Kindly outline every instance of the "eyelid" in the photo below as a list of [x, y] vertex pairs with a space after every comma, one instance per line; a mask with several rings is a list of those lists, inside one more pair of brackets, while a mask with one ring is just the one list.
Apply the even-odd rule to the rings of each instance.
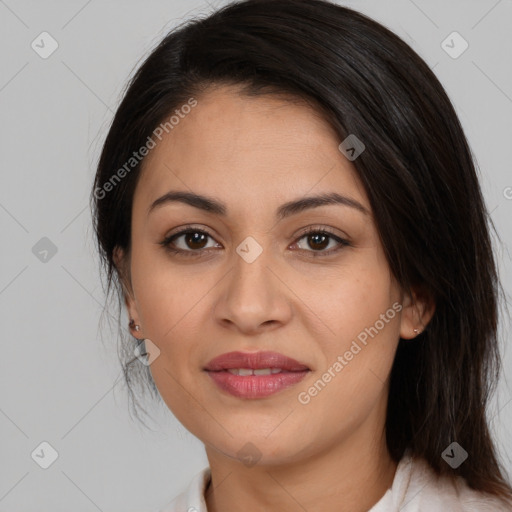
[[299, 235], [296, 235], [301, 237], [307, 234], [311, 233], [324, 232], [329, 234], [342, 239], [342, 235], [336, 234], [335, 229], [330, 227], [330, 226], [314, 224], [306, 227], [301, 230]]

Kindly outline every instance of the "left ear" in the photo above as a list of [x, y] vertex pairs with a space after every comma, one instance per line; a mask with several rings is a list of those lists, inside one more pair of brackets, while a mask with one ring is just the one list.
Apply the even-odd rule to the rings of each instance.
[[435, 302], [431, 296], [423, 288], [418, 286], [413, 288], [412, 294], [405, 294], [402, 305], [400, 332], [400, 337], [404, 339], [412, 339], [419, 335], [424, 330], [431, 319], [435, 311]]

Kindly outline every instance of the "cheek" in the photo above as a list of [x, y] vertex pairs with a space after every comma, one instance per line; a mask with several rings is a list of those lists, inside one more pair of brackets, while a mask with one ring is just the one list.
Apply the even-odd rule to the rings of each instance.
[[136, 297], [137, 309], [147, 337], [166, 346], [186, 326], [189, 330], [195, 324], [189, 320], [194, 317], [195, 310], [199, 310], [201, 301], [206, 295], [211, 285], [209, 285], [208, 276], [203, 274], [205, 278], [198, 279], [197, 272], [192, 265], [179, 268], [171, 263], [160, 250], [150, 249], [142, 249], [132, 253], [132, 282]]
[[132, 267], [132, 281], [136, 295], [137, 307], [144, 330], [144, 334], [157, 346], [160, 352], [149, 368], [156, 386], [164, 402], [182, 424], [192, 432], [200, 422], [204, 412], [200, 406], [194, 407], [195, 386], [192, 375], [196, 375], [194, 365], [200, 360], [200, 349], [204, 344], [204, 323], [197, 317], [205, 303], [200, 301], [208, 294], [209, 284], [183, 272], [177, 272], [168, 265], [162, 265], [154, 257], [152, 262], [142, 259], [137, 260], [134, 256]]
[[[350, 260], [346, 265], [334, 267], [327, 272], [312, 274], [307, 279], [303, 276], [296, 281], [298, 294], [315, 314], [315, 321], [318, 331], [325, 334], [322, 342], [327, 352], [338, 351], [348, 346], [353, 339], [378, 322], [378, 330], [385, 330], [384, 337], [398, 332], [397, 313], [391, 306], [400, 299], [385, 260], [371, 251], [367, 251]], [[391, 307], [391, 310], [385, 319], [385, 328], [380, 319]]]
[[180, 398], [184, 395], [182, 387], [194, 388], [190, 378], [199, 368], [208, 340], [204, 338], [211, 330], [204, 323], [212, 317], [207, 313], [211, 305], [208, 296], [218, 279], [214, 272], [203, 271], [200, 278], [195, 265], [176, 267], [159, 254], [148, 250], [140, 250], [132, 254], [132, 282], [136, 297], [136, 304], [145, 335], [159, 348], [160, 354], [151, 364], [150, 369], [156, 384], [166, 402], [174, 407], [179, 407]]
[[323, 359], [314, 376], [307, 384], [298, 388], [296, 400], [301, 413], [296, 417], [317, 419], [314, 421], [304, 421], [301, 429], [306, 437], [344, 437], [357, 430], [366, 419], [370, 417], [375, 421], [379, 414], [385, 417], [388, 388], [388, 380], [397, 348], [399, 333], [400, 315], [383, 294], [380, 300], [369, 301], [356, 300], [341, 311], [337, 317], [332, 317], [332, 323], [338, 335], [330, 337], [335, 341], [323, 343]]
[[340, 419], [344, 415], [369, 410], [386, 390], [386, 383], [390, 372], [398, 342], [400, 325], [400, 298], [384, 259], [368, 253], [368, 258], [361, 257], [359, 263], [335, 270], [325, 286], [317, 286], [316, 292], [308, 295], [308, 301], [318, 312], [319, 324], [328, 327], [328, 335], [318, 335], [317, 342], [322, 351], [322, 360], [317, 370], [317, 379], [310, 388], [301, 388], [305, 393], [303, 403], [309, 400], [318, 411], [327, 403], [340, 404], [333, 415]]

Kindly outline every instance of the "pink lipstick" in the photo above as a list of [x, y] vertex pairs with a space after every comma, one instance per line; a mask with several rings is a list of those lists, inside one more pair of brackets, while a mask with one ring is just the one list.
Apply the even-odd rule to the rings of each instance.
[[310, 370], [307, 366], [280, 353], [265, 351], [256, 353], [238, 352], [232, 352], [223, 354], [211, 360], [204, 369], [219, 388], [239, 398], [253, 399], [266, 397], [285, 389], [301, 381]]

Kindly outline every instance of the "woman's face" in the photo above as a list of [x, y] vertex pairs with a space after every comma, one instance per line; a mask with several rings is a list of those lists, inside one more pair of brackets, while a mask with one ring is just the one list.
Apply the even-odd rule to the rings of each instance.
[[[183, 425], [206, 444], [208, 450], [241, 460], [250, 454], [262, 464], [291, 463], [349, 441], [354, 446], [382, 439], [390, 371], [399, 337], [413, 338], [414, 314], [390, 274], [365, 192], [350, 161], [337, 149], [341, 141], [325, 121], [305, 104], [288, 102], [275, 96], [245, 97], [232, 88], [223, 87], [197, 98], [198, 104], [173, 127], [149, 153], [134, 196], [130, 254], [131, 294], [127, 300], [130, 315], [142, 329], [136, 336], [146, 338], [149, 352], [161, 351], [149, 367], [163, 400]], [[213, 358], [233, 351], [246, 353], [275, 352], [298, 361], [307, 371], [263, 375], [237, 376], [225, 370], [220, 374], [204, 370]], [[154, 202], [172, 191], [200, 195], [222, 206], [223, 213], [202, 203], [163, 199], [152, 208]], [[336, 194], [342, 200], [328, 204], [297, 201]], [[186, 228], [190, 233], [172, 238], [167, 247], [161, 244]], [[249, 363], [235, 363], [239, 367], [248, 367]]]

